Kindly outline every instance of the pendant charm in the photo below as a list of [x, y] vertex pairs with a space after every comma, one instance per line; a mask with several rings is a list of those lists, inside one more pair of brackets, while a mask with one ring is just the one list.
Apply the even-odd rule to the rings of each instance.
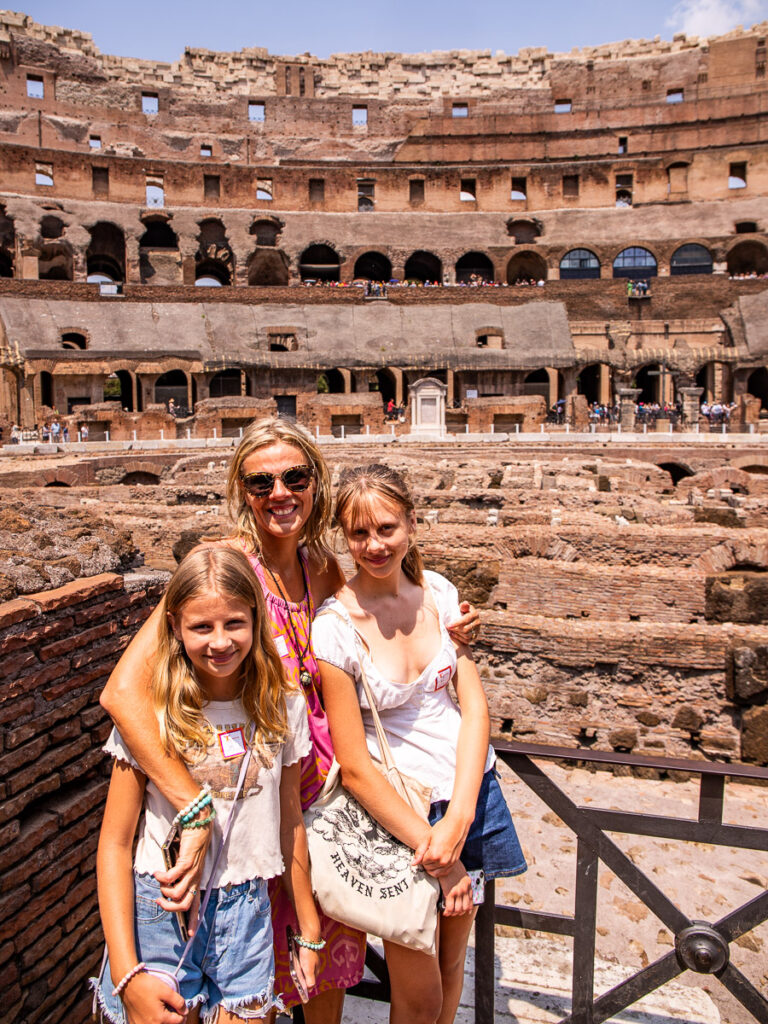
[[307, 687], [311, 684], [312, 678], [310, 673], [306, 669], [302, 669], [299, 676], [299, 679], [302, 686]]

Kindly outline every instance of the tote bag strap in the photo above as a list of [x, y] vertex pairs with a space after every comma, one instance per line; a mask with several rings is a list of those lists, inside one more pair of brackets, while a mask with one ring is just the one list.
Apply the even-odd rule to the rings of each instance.
[[[382, 761], [388, 773], [394, 771], [399, 773], [379, 714], [373, 694], [362, 663], [362, 657], [359, 661], [360, 679], [370, 708]], [[316, 617], [332, 613], [347, 625], [351, 625], [358, 644], [363, 647], [370, 657], [370, 647], [365, 639], [349, 620], [334, 608], [327, 608]]]
[[228, 815], [222, 833], [209, 875], [209, 883], [205, 890], [205, 894], [200, 905], [194, 931], [190, 936], [173, 973], [177, 977], [189, 953], [197, 935], [197, 930], [204, 918], [213, 888], [211, 883], [214, 877], [224, 849], [230, 834], [233, 823], [239, 797], [244, 785], [245, 779], [252, 753], [252, 745], [256, 729], [253, 724], [248, 746], [242, 761], [236, 789]]

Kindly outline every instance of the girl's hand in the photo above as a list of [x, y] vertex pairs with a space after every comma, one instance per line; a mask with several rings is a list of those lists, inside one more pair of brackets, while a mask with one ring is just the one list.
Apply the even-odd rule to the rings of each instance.
[[186, 1019], [188, 1013], [184, 998], [161, 980], [142, 971], [129, 981], [122, 994], [122, 1000], [130, 1024], [182, 1024]]
[[451, 816], [450, 809], [445, 816], [433, 826], [430, 833], [415, 851], [413, 865], [420, 865], [433, 877], [440, 878], [446, 874], [458, 860], [470, 827], [464, 827]]
[[445, 916], [459, 916], [471, 912], [473, 908], [471, 882], [469, 877], [461, 862], [457, 862], [449, 871], [439, 879], [444, 901], [444, 908], [441, 913]]
[[320, 963], [320, 957], [319, 952], [300, 946], [299, 949], [299, 961], [304, 977], [308, 991], [312, 990], [316, 983], [316, 978]]
[[469, 645], [477, 639], [480, 634], [481, 625], [479, 611], [468, 602], [464, 601], [458, 606], [462, 616], [455, 622], [447, 626], [452, 639], [459, 645]]
[[192, 934], [199, 904], [199, 889], [207, 851], [212, 835], [211, 827], [200, 829], [186, 829], [182, 831], [178, 859], [173, 868], [167, 871], [157, 871], [154, 876], [160, 884], [163, 898], [158, 900], [159, 907], [167, 911], [187, 911], [190, 924], [190, 934]]

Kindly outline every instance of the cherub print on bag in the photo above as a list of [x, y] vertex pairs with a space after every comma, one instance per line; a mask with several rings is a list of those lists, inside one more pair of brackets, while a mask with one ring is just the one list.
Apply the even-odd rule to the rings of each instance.
[[332, 859], [337, 871], [342, 875], [347, 871], [353, 873], [361, 882], [381, 886], [399, 879], [407, 881], [412, 854], [409, 848], [395, 839], [373, 819], [366, 812], [356, 801], [349, 799], [340, 806], [329, 811], [328, 816], [315, 818], [311, 827], [336, 849]]

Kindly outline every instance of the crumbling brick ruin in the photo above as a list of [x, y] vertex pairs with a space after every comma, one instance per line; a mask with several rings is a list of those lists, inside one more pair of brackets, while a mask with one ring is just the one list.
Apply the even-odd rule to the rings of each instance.
[[[768, 408], [766, 144], [761, 134], [768, 100], [765, 60], [768, 23], [709, 39], [630, 41], [559, 54], [532, 48], [513, 55], [483, 51], [279, 57], [255, 47], [227, 54], [189, 48], [170, 65], [102, 55], [87, 34], [37, 24], [25, 15], [0, 12], [0, 147], [4, 170], [0, 202], [0, 418], [32, 430], [55, 410], [102, 432], [159, 437], [156, 406], [174, 399], [176, 412], [191, 417], [198, 403], [248, 396], [311, 422], [319, 392], [335, 432], [381, 427], [383, 403], [407, 404], [409, 384], [428, 375], [447, 385], [448, 430], [480, 429], [518, 415], [520, 397], [611, 402], [617, 387], [636, 383], [644, 400], [671, 399], [684, 386], [699, 386], [706, 398], [727, 401], [751, 394]], [[394, 281], [385, 297], [346, 284]], [[627, 296], [627, 281], [650, 281], [649, 296]], [[212, 424], [201, 417], [178, 428], [196, 434]]]
[[[765, 54], [768, 23], [713, 39], [631, 41], [558, 55], [534, 48], [512, 56], [482, 52], [277, 57], [254, 47], [230, 55], [189, 49], [172, 65], [101, 55], [87, 35], [0, 11], [0, 426], [34, 430], [56, 413], [73, 430], [85, 423], [93, 440], [153, 439], [153, 448], [4, 452], [0, 472], [0, 839], [0, 1021], [81, 1024], [89, 1015], [84, 983], [101, 951], [92, 868], [107, 768], [99, 750], [108, 726], [97, 696], [115, 660], [160, 595], [164, 576], [194, 543], [225, 533], [224, 484], [231, 439], [255, 416], [291, 414], [322, 435], [408, 433], [408, 423], [384, 423], [385, 403], [408, 404], [410, 386], [427, 375], [446, 385], [448, 432], [535, 430], [559, 397], [573, 425], [584, 425], [586, 402], [612, 402], [617, 388], [635, 384], [644, 400], [671, 400], [685, 388], [737, 405], [730, 422], [756, 425], [768, 399], [768, 259]], [[708, 438], [709, 443], [619, 442], [353, 443], [325, 448], [335, 476], [348, 464], [380, 459], [404, 471], [416, 491], [426, 563], [445, 573], [483, 610], [484, 630], [476, 651], [498, 737], [566, 746], [768, 764], [768, 575], [768, 458], [760, 441]], [[650, 281], [649, 296], [627, 295], [631, 279]], [[188, 437], [205, 449], [163, 442]]]

